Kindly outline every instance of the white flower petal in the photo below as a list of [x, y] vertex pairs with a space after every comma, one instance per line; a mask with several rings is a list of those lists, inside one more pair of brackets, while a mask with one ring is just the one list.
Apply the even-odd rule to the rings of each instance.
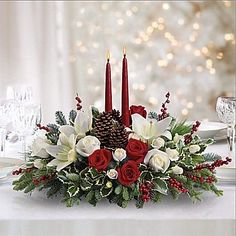
[[75, 130], [73, 126], [68, 125], [64, 125], [60, 127], [59, 130], [62, 134], [63, 133], [68, 137], [69, 137], [73, 134], [75, 134]]
[[163, 136], [170, 140], [172, 140], [172, 135], [170, 131], [166, 130], [162, 135]]
[[48, 153], [52, 156], [58, 159], [58, 160], [65, 161], [67, 160], [68, 147], [67, 149], [65, 146], [57, 145], [49, 145], [46, 149], [47, 153]]
[[159, 136], [163, 134], [166, 130], [170, 124], [172, 119], [171, 117], [168, 117], [162, 120], [157, 122], [158, 133], [157, 136]]
[[132, 121], [132, 129], [136, 134], [141, 135], [142, 135], [143, 131], [143, 127], [145, 127], [146, 126], [148, 122], [145, 118], [140, 115], [135, 113], [136, 114], [131, 115]]
[[53, 160], [46, 165], [49, 166], [54, 166], [58, 167], [56, 169], [58, 172], [64, 168], [72, 163], [72, 161], [60, 161], [56, 159]]

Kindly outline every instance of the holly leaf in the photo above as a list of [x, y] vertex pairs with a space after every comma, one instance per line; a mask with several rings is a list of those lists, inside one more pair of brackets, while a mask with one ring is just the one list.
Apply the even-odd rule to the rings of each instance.
[[166, 181], [163, 180], [159, 178], [155, 178], [153, 181], [154, 183], [153, 191], [156, 191], [161, 193], [165, 195], [167, 195], [168, 190], [168, 186], [166, 182]]
[[104, 186], [100, 189], [100, 193], [102, 197], [106, 197], [110, 195], [112, 193], [113, 189], [114, 188], [108, 188], [105, 186]]
[[83, 179], [80, 184], [81, 189], [85, 191], [91, 188], [93, 184], [88, 181], [84, 179]]
[[67, 192], [69, 195], [71, 197], [75, 196], [79, 191], [79, 187], [75, 186], [70, 186], [67, 191]]
[[78, 182], [80, 179], [79, 175], [75, 173], [67, 173], [66, 176], [69, 180], [74, 182]]

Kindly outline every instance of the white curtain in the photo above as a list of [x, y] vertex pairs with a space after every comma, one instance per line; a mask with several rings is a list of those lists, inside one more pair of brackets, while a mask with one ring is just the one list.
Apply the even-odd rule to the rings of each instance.
[[59, 8], [63, 9], [63, 3], [49, 2], [1, 2], [0, 5], [0, 98], [5, 96], [7, 86], [19, 86], [24, 84], [32, 87], [35, 100], [42, 104], [44, 122], [53, 121], [54, 111], [60, 109], [67, 111], [71, 107], [73, 107], [73, 95], [76, 91], [73, 80], [73, 76], [70, 72], [70, 69], [63, 58], [67, 56], [67, 50], [68, 40], [65, 36], [66, 24], [66, 20]]

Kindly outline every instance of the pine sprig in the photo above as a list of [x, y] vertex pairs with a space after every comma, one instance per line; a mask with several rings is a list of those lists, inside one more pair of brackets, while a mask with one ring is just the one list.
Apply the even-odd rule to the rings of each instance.
[[67, 123], [66, 119], [65, 118], [65, 114], [64, 116], [63, 112], [59, 111], [56, 111], [55, 115], [56, 123], [61, 126], [64, 125], [68, 124]]
[[172, 136], [175, 136], [175, 134], [183, 135], [188, 133], [191, 132], [192, 126], [193, 125], [186, 124], [186, 121], [182, 121], [178, 123], [175, 123], [171, 129]]

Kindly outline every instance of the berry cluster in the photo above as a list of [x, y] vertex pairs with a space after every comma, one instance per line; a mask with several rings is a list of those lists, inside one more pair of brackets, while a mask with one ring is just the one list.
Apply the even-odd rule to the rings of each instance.
[[19, 169], [12, 172], [12, 175], [18, 175], [25, 172], [26, 173], [30, 173], [32, 171], [33, 167], [32, 168], [28, 168], [24, 169], [20, 168]]
[[192, 136], [198, 129], [201, 123], [198, 121], [197, 120], [195, 124], [193, 124], [191, 131], [191, 133], [184, 136], [184, 141], [186, 145], [190, 143], [192, 140], [193, 139]]
[[205, 168], [209, 169], [212, 173], [215, 169], [216, 168], [224, 165], [228, 165], [232, 160], [231, 158], [227, 157], [226, 156], [226, 160], [217, 160], [215, 161], [211, 164], [205, 163], [207, 164], [201, 164], [196, 166], [195, 169], [197, 171], [199, 171]]
[[161, 112], [162, 113], [158, 115], [158, 120], [161, 120], [169, 116], [169, 113], [168, 115], [166, 104], [169, 103], [170, 103], [169, 96], [170, 98], [170, 93], [169, 92], [164, 96], [166, 96], [166, 100], [162, 105]]
[[201, 177], [203, 176], [199, 177], [198, 177], [194, 175], [189, 174], [185, 174], [186, 177], [190, 179], [194, 182], [198, 183], [202, 183], [201, 184], [205, 182], [210, 184], [216, 181], [216, 179], [212, 176], [208, 176], [207, 178]]
[[183, 187], [182, 183], [178, 182], [175, 178], [170, 178], [168, 179], [169, 185], [170, 187], [175, 188], [180, 192], [185, 193], [189, 192], [188, 191], [188, 189]]
[[43, 183], [47, 182], [53, 178], [54, 178], [55, 175], [53, 174], [49, 174], [51, 175], [44, 175], [39, 178], [35, 178], [32, 180], [34, 185], [36, 186], [42, 183]]
[[75, 98], [76, 102], [77, 100], [76, 108], [77, 106], [77, 110], [81, 110], [82, 108], [82, 104], [81, 106], [82, 101], [78, 95], [78, 93]]
[[141, 193], [141, 200], [145, 202], [149, 201], [151, 197], [150, 198], [150, 193], [153, 186], [153, 184], [151, 182], [147, 181], [143, 183], [140, 186], [139, 190]]
[[50, 128], [49, 128], [45, 126], [40, 125], [42, 124], [37, 124], [37, 127], [41, 130], [45, 130], [46, 132], [50, 132]]

